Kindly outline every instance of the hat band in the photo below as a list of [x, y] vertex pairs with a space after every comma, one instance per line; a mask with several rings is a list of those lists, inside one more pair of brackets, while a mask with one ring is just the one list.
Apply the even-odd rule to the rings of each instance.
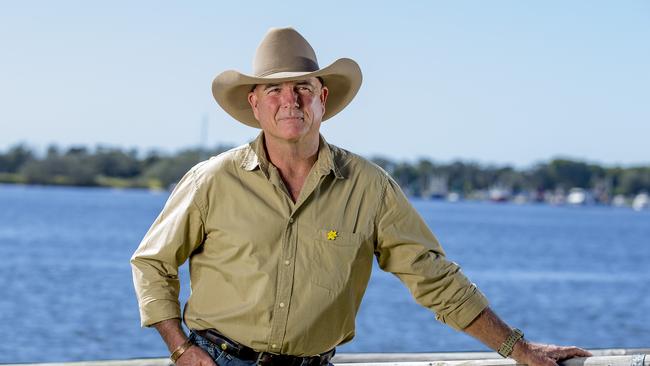
[[264, 71], [257, 72], [254, 74], [258, 77], [265, 77], [269, 75], [284, 72], [313, 72], [319, 70], [318, 63], [314, 60], [309, 58], [301, 57], [297, 57], [292, 60], [293, 61], [290, 66], [280, 67], [276, 68], [264, 69]]

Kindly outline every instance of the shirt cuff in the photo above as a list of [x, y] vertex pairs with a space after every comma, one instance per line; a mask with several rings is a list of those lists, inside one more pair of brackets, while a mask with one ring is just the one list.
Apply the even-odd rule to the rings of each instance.
[[439, 314], [435, 315], [438, 320], [448, 325], [457, 330], [461, 331], [469, 325], [488, 305], [488, 299], [475, 287], [475, 292], [464, 302], [454, 310], [444, 315]]
[[181, 319], [181, 313], [179, 301], [167, 300], [154, 300], [140, 305], [141, 327], [149, 327], [154, 324], [164, 320], [177, 318]]

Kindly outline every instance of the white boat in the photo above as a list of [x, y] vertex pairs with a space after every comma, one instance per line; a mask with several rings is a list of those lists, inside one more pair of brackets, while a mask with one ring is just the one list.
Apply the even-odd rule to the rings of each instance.
[[509, 201], [512, 194], [511, 190], [507, 188], [498, 186], [494, 186], [489, 189], [488, 194], [490, 200], [494, 202], [505, 202]]
[[647, 193], [643, 192], [636, 195], [633, 201], [632, 206], [634, 210], [639, 211], [645, 209], [647, 209], [650, 205], [650, 197]]
[[446, 196], [447, 201], [452, 202], [457, 202], [459, 201], [461, 197], [459, 196], [461, 195], [456, 192], [451, 192]]
[[566, 203], [572, 205], [581, 205], [590, 204], [594, 202], [592, 195], [587, 191], [582, 188], [575, 187], [570, 189], [569, 193], [566, 198]]
[[626, 204], [626, 200], [624, 195], [619, 194], [613, 197], [611, 204], [616, 207], [624, 207]]

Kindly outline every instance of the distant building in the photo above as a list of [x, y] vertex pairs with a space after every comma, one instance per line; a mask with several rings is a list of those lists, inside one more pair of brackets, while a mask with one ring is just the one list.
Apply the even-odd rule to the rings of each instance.
[[447, 197], [448, 193], [448, 180], [446, 176], [431, 176], [428, 181], [428, 183], [422, 193], [422, 198], [439, 199], [443, 199]]

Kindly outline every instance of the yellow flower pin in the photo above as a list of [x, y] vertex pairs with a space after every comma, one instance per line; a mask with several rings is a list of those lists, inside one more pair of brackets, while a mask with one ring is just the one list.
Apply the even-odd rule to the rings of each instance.
[[327, 235], [327, 239], [330, 240], [334, 240], [336, 239], [338, 235], [337, 231], [331, 230], [330, 230]]

